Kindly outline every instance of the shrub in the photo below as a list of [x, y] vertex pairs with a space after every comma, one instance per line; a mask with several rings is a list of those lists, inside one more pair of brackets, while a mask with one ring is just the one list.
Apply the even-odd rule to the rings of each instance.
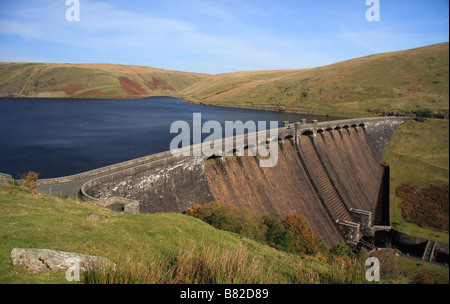
[[316, 235], [309, 225], [309, 223], [299, 214], [295, 214], [287, 217], [283, 222], [286, 229], [292, 233], [294, 237], [294, 241], [291, 250], [294, 253], [299, 254], [303, 254], [314, 255], [320, 252], [326, 252], [327, 248], [321, 238]]
[[265, 243], [265, 237], [267, 229], [261, 216], [256, 215], [248, 210], [239, 210], [238, 208], [215, 201], [201, 206], [197, 204], [188, 209], [185, 214], [195, 217], [202, 220], [216, 228], [219, 229], [240, 234], [257, 241]]
[[330, 253], [337, 256], [343, 257], [352, 256], [353, 254], [352, 250], [346, 245], [344, 244], [338, 244], [330, 250]]
[[320, 237], [315, 234], [307, 222], [301, 215], [297, 214], [288, 217], [283, 221], [273, 216], [260, 216], [247, 209], [241, 210], [235, 207], [224, 204], [220, 202], [212, 202], [202, 206], [197, 204], [188, 209], [185, 214], [198, 218], [218, 229], [237, 233], [264, 244], [266, 244], [277, 249], [297, 254], [304, 254], [315, 255], [320, 252], [328, 253], [328, 249]]
[[37, 183], [38, 177], [40, 173], [36, 173], [32, 171], [29, 171], [24, 179], [24, 184], [27, 188], [32, 189], [36, 189], [37, 185]]
[[196, 204], [192, 206], [186, 211], [185, 210], [185, 214], [199, 219], [203, 221], [205, 221], [204, 216], [204, 209], [201, 205], [197, 204]]
[[266, 225], [267, 229], [265, 237], [266, 243], [270, 246], [283, 251], [289, 251], [293, 244], [294, 238], [292, 234], [286, 229], [281, 220], [273, 216], [263, 216], [264, 224]]
[[200, 216], [199, 218], [203, 218], [203, 220], [214, 227], [218, 229], [229, 231], [236, 233], [240, 232], [244, 218], [237, 208], [232, 207], [224, 204], [220, 202], [212, 202], [203, 206], [202, 209], [199, 208], [198, 212]]
[[266, 243], [266, 235], [268, 229], [262, 217], [263, 216], [259, 216], [249, 213], [244, 214], [244, 222], [243, 222], [239, 233], [249, 238], [264, 244]]

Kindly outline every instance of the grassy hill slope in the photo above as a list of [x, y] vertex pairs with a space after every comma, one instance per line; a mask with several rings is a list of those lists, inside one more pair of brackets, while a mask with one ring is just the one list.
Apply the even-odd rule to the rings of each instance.
[[120, 214], [79, 201], [54, 197], [30, 191], [24, 188], [8, 186], [0, 186], [0, 245], [0, 283], [67, 283], [64, 271], [29, 275], [26, 270], [12, 266], [10, 253], [13, 248], [32, 248], [49, 249], [89, 254], [106, 257], [114, 261], [124, 261], [129, 259], [135, 263], [150, 263], [178, 253], [183, 247], [194, 251], [204, 245], [212, 249], [218, 248], [232, 252], [245, 252], [251, 259], [255, 258], [268, 272], [272, 264], [277, 268], [276, 276], [269, 279], [284, 281], [293, 275], [293, 265], [302, 265], [306, 270], [312, 267], [318, 271], [327, 271], [327, 267], [315, 258], [305, 259], [279, 251], [233, 233], [219, 230], [193, 217], [176, 213], [136, 214]]
[[0, 97], [63, 97], [86, 98], [137, 98], [151, 96], [172, 96], [181, 90], [210, 75], [163, 70], [149, 67], [113, 64], [68, 64], [46, 63], [0, 63]]
[[[325, 262], [316, 257], [300, 256], [286, 253], [256, 242], [239, 235], [217, 229], [193, 217], [175, 213], [137, 214], [119, 214], [76, 200], [53, 197], [19, 187], [7, 186], [0, 186], [0, 272], [0, 284], [9, 283], [69, 283], [65, 278], [65, 271], [47, 272], [31, 275], [26, 270], [12, 265], [10, 253], [13, 248], [31, 248], [50, 249], [96, 255], [108, 258], [123, 265], [148, 265], [172, 257], [185, 258], [187, 270], [192, 272], [196, 262], [212, 259], [217, 263], [230, 258], [235, 262], [233, 270], [227, 269], [224, 274], [233, 276], [235, 271], [243, 271], [242, 265], [250, 262], [252, 274], [257, 273], [261, 275], [261, 283], [364, 283], [365, 268], [363, 259], [359, 264], [342, 264], [343, 260], [338, 259], [333, 262]], [[437, 283], [448, 283], [448, 268], [442, 268], [392, 256], [379, 256], [382, 262], [385, 257], [390, 268], [383, 268], [382, 282], [393, 283], [408, 283], [415, 274], [425, 272], [429, 273]], [[200, 255], [200, 260], [186, 260], [198, 251]]]
[[430, 110], [447, 114], [449, 106], [449, 42], [403, 51], [373, 55], [337, 63], [327, 66], [303, 70], [296, 70], [241, 72], [215, 75], [187, 88], [180, 93], [189, 102], [216, 105], [309, 113], [334, 114], [352, 116], [369, 116], [384, 113], [412, 113], [418, 111]]

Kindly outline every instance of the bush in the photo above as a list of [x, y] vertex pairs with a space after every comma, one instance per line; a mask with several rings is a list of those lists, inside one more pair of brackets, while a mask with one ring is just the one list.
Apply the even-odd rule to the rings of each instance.
[[250, 210], [241, 210], [235, 207], [224, 204], [220, 202], [212, 202], [202, 206], [197, 204], [188, 209], [185, 214], [198, 218], [218, 229], [237, 233], [259, 242], [280, 250], [297, 254], [304, 254], [315, 255], [320, 252], [328, 254], [328, 249], [320, 237], [315, 234], [305, 219], [299, 214], [288, 216], [284, 222], [273, 216], [263, 216], [257, 215]]
[[314, 255], [320, 252], [326, 252], [327, 248], [321, 238], [316, 235], [309, 225], [309, 223], [300, 214], [296, 214], [287, 217], [283, 222], [286, 229], [293, 234], [294, 240], [291, 250], [294, 253], [299, 254], [303, 254]]
[[29, 171], [24, 179], [24, 184], [27, 188], [32, 189], [36, 189], [37, 185], [37, 183], [38, 177], [40, 173], [36, 173], [32, 171]]
[[216, 228], [219, 229], [240, 234], [257, 241], [265, 243], [265, 237], [267, 229], [261, 216], [256, 215], [248, 210], [240, 210], [235, 207], [226, 205], [220, 202], [212, 202], [201, 206], [197, 204], [188, 209], [185, 214], [195, 217], [202, 220]]
[[267, 231], [265, 237], [266, 243], [270, 246], [283, 251], [289, 251], [293, 245], [294, 239], [293, 235], [286, 229], [281, 220], [273, 216], [263, 216], [264, 223], [267, 227]]
[[266, 243], [266, 234], [268, 229], [264, 222], [263, 217], [252, 214], [247, 214], [244, 216], [245, 222], [242, 223], [241, 229], [239, 233], [249, 238], [264, 244]]
[[185, 214], [199, 219], [203, 221], [205, 220], [204, 217], [204, 209], [201, 205], [197, 204], [191, 206], [188, 210], [184, 212]]
[[352, 256], [353, 254], [352, 250], [346, 245], [344, 244], [338, 244], [330, 250], [330, 253], [337, 256], [344, 257]]

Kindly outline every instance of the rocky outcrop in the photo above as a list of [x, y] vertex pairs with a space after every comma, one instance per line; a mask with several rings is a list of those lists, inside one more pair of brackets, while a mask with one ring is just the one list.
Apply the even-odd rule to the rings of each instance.
[[113, 266], [114, 264], [109, 260], [105, 258], [90, 255], [45, 249], [34, 249], [14, 248], [10, 253], [13, 265], [25, 268], [31, 273], [37, 273], [45, 271], [50, 271], [67, 270], [72, 267], [79, 266], [81, 271], [97, 266]]

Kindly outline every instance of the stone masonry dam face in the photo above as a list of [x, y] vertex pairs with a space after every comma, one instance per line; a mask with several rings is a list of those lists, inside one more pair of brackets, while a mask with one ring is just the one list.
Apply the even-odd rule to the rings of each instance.
[[383, 182], [386, 169], [381, 163], [381, 157], [395, 128], [406, 120], [401, 118], [371, 118], [335, 121], [307, 124], [305, 122], [288, 125], [278, 130], [278, 138], [269, 139], [278, 142], [278, 161], [275, 167], [260, 167], [256, 156], [248, 156], [248, 145], [236, 148], [244, 151], [243, 156], [219, 156], [210, 158], [189, 156], [174, 157], [165, 152], [168, 157], [159, 157], [157, 161], [146, 163], [89, 181], [83, 187], [82, 191], [87, 200], [100, 205], [113, 197], [117, 197], [138, 202], [137, 212], [145, 213], [164, 212], [182, 212], [195, 204], [205, 204], [212, 201], [218, 201], [241, 208], [246, 208], [260, 214], [269, 214], [283, 219], [289, 215], [297, 213], [303, 215], [313, 229], [330, 248], [342, 242], [355, 246], [363, 235], [372, 235], [377, 222], [379, 210], [389, 208], [389, 202], [381, 192], [384, 188]]

